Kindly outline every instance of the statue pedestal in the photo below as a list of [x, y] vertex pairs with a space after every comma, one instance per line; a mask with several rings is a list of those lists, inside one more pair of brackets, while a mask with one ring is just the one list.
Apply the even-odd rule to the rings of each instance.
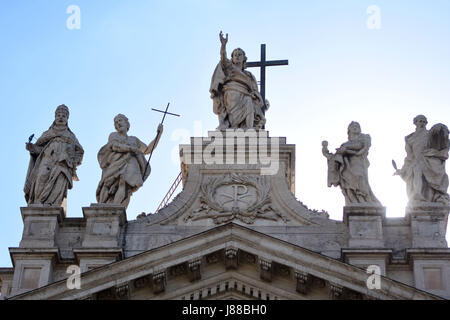
[[295, 145], [287, 144], [285, 137], [269, 137], [269, 132], [265, 130], [244, 129], [229, 129], [225, 130], [208, 131], [208, 137], [193, 137], [190, 144], [180, 145], [180, 159], [182, 166], [182, 172], [183, 186], [186, 182], [188, 173], [192, 167], [197, 167], [202, 169], [236, 171], [244, 169], [249, 169], [263, 176], [272, 176], [277, 175], [279, 170], [284, 170], [283, 175], [286, 177], [290, 191], [295, 195]]
[[59, 223], [61, 223], [64, 217], [64, 211], [62, 207], [47, 206], [41, 205], [32, 205], [30, 206], [20, 208], [24, 226], [22, 238], [20, 245], [21, 248], [51, 248], [55, 247], [55, 238], [59, 228]]
[[59, 250], [56, 242], [56, 238], [59, 230], [59, 226], [62, 222], [64, 218], [64, 209], [59, 206], [32, 205], [20, 208], [24, 225], [23, 233], [19, 248], [10, 248], [9, 250], [14, 266], [14, 274], [12, 284], [11, 295], [14, 295], [47, 285], [53, 281], [53, 269], [54, 265], [59, 258]]
[[348, 227], [349, 231], [348, 248], [342, 249], [344, 261], [348, 263], [359, 267], [365, 269], [374, 267], [379, 268], [380, 275], [386, 275], [386, 266], [392, 253], [392, 249], [385, 249], [383, 234], [383, 222], [385, 218], [386, 207], [356, 204], [344, 207], [344, 222]]
[[384, 246], [382, 225], [385, 218], [386, 207], [360, 204], [344, 206], [344, 223], [349, 227], [349, 235], [348, 248], [383, 248]]
[[445, 237], [447, 226], [448, 216], [450, 209], [450, 207], [439, 203], [414, 202], [409, 204], [406, 210], [406, 216], [411, 220], [411, 234], [412, 248], [447, 248], [447, 243]]
[[82, 244], [82, 248], [74, 249], [73, 251], [81, 269], [81, 273], [87, 271], [93, 268], [114, 262], [123, 257], [120, 235], [122, 227], [127, 221], [125, 208], [119, 205], [101, 204], [91, 204], [91, 206], [82, 208], [84, 217], [86, 221], [86, 227]]

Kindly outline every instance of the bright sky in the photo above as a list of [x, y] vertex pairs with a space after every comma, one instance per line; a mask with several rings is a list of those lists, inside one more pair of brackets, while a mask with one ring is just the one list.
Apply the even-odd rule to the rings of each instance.
[[[229, 34], [228, 53], [238, 46], [245, 50], [249, 61], [259, 60], [260, 43], [267, 44], [267, 59], [289, 59], [289, 66], [273, 67], [267, 71], [266, 94], [271, 103], [266, 128], [272, 136], [286, 136], [288, 144], [296, 144], [296, 197], [310, 208], [328, 211], [332, 219], [342, 220], [344, 199], [339, 189], [326, 187], [326, 160], [321, 153], [321, 140], [328, 140], [331, 151], [347, 140], [346, 131], [350, 121], [359, 121], [363, 132], [371, 135], [369, 178], [373, 192], [387, 209], [387, 216], [403, 217], [407, 199], [404, 182], [398, 177], [393, 177], [392, 158], [401, 166], [405, 156], [404, 137], [415, 130], [411, 120], [421, 112], [428, 117], [429, 127], [438, 122], [450, 124], [450, 0], [384, 1], [380, 0], [264, 1], [230, 1], [68, 0], [5, 0], [0, 2], [0, 101], [5, 120], [0, 132], [4, 138], [0, 189], [3, 201], [0, 228], [0, 267], [11, 266], [8, 247], [19, 247], [23, 226], [19, 208], [26, 205], [23, 189], [29, 158], [24, 144], [33, 132], [38, 138], [52, 123], [56, 106], [63, 103], [70, 107], [69, 126], [85, 149], [84, 161], [78, 169], [78, 178], [68, 196], [68, 217], [83, 217], [81, 208], [96, 202], [95, 192], [102, 173], [96, 155], [114, 129], [113, 118], [118, 112], [127, 115], [132, 125], [129, 133], [148, 143], [155, 135], [161, 116], [149, 109], [163, 108], [170, 102], [170, 111], [181, 114], [181, 118], [167, 117], [162, 139], [151, 160], [152, 172], [144, 187], [133, 195], [127, 213], [129, 221], [142, 212], [153, 213], [179, 173], [178, 144], [187, 142], [190, 136], [201, 136], [218, 125], [208, 90], [212, 73], [219, 59], [219, 30]], [[71, 4], [80, 8], [80, 29], [69, 29], [66, 22], [72, 14], [65, 12]], [[366, 23], [375, 14], [366, 10], [374, 4], [380, 13], [380, 29], [370, 29]], [[259, 78], [258, 69], [249, 69]]]

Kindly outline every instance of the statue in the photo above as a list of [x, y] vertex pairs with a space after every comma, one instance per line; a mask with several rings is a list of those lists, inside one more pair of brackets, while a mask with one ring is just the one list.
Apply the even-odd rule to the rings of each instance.
[[448, 158], [449, 146], [449, 129], [443, 124], [435, 124], [429, 131], [426, 129], [427, 121], [425, 115], [419, 115], [414, 118], [413, 122], [416, 127], [416, 131], [405, 137], [405, 146], [407, 155], [404, 161], [404, 165], [401, 169], [397, 169], [394, 175], [398, 175], [406, 182], [409, 201], [430, 202], [435, 202], [448, 204], [450, 199], [447, 191], [449, 184], [449, 180], [445, 170], [445, 162]]
[[84, 151], [77, 139], [68, 126], [69, 111], [68, 107], [64, 105], [59, 105], [55, 112], [55, 119], [49, 130], [45, 131], [35, 144], [31, 143], [31, 139], [26, 145], [26, 149], [30, 152], [30, 160], [24, 189], [26, 202], [30, 205], [33, 204], [41, 204], [55, 206], [63, 206], [67, 197], [67, 189], [72, 189], [73, 184], [73, 180], [78, 181], [76, 169], [82, 162]]
[[369, 149], [371, 145], [371, 139], [369, 135], [361, 133], [361, 129], [359, 123], [352, 121], [348, 127], [348, 141], [344, 143], [337, 149], [335, 154], [328, 152], [328, 141], [322, 141], [322, 152], [328, 161], [328, 186], [340, 186], [345, 199], [345, 205], [358, 204], [365, 204], [381, 206], [381, 204], [372, 191], [369, 185], [368, 176], [368, 172], [369, 162], [367, 157]]
[[213, 100], [213, 112], [218, 115], [219, 121], [219, 125], [218, 130], [241, 128], [246, 129], [252, 128], [257, 129], [262, 129], [266, 121], [261, 109], [264, 104], [263, 100], [258, 90], [258, 86], [255, 77], [249, 72], [245, 70], [245, 65], [247, 58], [244, 51], [239, 48], [235, 49], [231, 55], [231, 60], [227, 59], [226, 48], [226, 44], [228, 40], [228, 33], [225, 39], [220, 31], [221, 51], [221, 59], [213, 74], [210, 89], [211, 97]]
[[148, 146], [142, 142], [136, 137], [127, 135], [130, 125], [127, 117], [119, 113], [114, 119], [114, 123], [116, 131], [110, 134], [107, 144], [101, 148], [98, 154], [98, 160], [103, 173], [96, 192], [96, 196], [98, 203], [104, 203], [121, 205], [127, 208], [132, 194], [138, 190], [143, 184], [150, 174], [151, 169], [144, 156], [152, 153], [158, 144], [160, 138], [163, 131], [163, 126], [161, 123], [157, 129], [157, 136]]

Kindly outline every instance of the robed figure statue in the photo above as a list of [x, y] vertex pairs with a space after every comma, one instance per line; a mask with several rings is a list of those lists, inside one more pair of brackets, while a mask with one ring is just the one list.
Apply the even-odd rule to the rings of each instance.
[[150, 174], [151, 170], [150, 166], [146, 160], [144, 155], [152, 153], [156, 147], [163, 131], [163, 124], [158, 125], [156, 138], [147, 146], [136, 137], [127, 135], [130, 125], [128, 119], [125, 115], [119, 114], [114, 119], [114, 123], [116, 131], [110, 134], [107, 144], [101, 148], [98, 154], [98, 160], [103, 173], [96, 192], [96, 196], [98, 203], [104, 203], [121, 205], [127, 208], [132, 194], [138, 190], [143, 184]]
[[24, 190], [26, 200], [29, 205], [34, 204], [39, 204], [57, 206], [63, 205], [67, 196], [67, 190], [72, 188], [73, 184], [73, 180], [78, 181], [76, 170], [77, 166], [81, 164], [84, 152], [82, 147], [76, 137], [68, 127], [69, 109], [64, 105], [59, 105], [55, 112], [55, 120], [49, 129], [43, 133], [41, 137], [33, 144], [31, 141], [26, 144], [26, 148], [30, 153], [30, 160]]
[[322, 142], [322, 153], [328, 160], [328, 186], [340, 186], [342, 192], [345, 198], [346, 205], [361, 204], [381, 206], [381, 204], [372, 191], [369, 185], [368, 176], [368, 169], [369, 165], [368, 156], [368, 152], [371, 145], [371, 139], [369, 135], [361, 133], [361, 129], [358, 122], [351, 122], [348, 128], [348, 141], [344, 143], [337, 149], [335, 154], [330, 153], [327, 148], [328, 144], [326, 140]]
[[250, 72], [245, 70], [245, 65], [247, 58], [244, 51], [239, 48], [235, 49], [231, 55], [231, 60], [227, 58], [226, 47], [228, 39], [228, 33], [225, 39], [220, 31], [221, 51], [221, 59], [213, 74], [210, 89], [211, 97], [213, 100], [213, 112], [218, 115], [219, 121], [218, 130], [242, 128], [243, 129], [262, 129], [266, 121], [261, 109], [264, 104], [263, 100], [258, 90], [258, 86], [255, 78]]
[[417, 130], [405, 137], [405, 147], [407, 155], [404, 161], [404, 166], [400, 169], [396, 170], [395, 174], [400, 176], [406, 182], [407, 190], [407, 194], [410, 202], [434, 202], [441, 203], [445, 205], [449, 204], [450, 197], [447, 192], [449, 184], [449, 179], [445, 169], [445, 163], [448, 158], [449, 148], [449, 130], [446, 125], [439, 123], [435, 125], [428, 131], [426, 128], [427, 120], [424, 115], [419, 115], [414, 118], [413, 122]]

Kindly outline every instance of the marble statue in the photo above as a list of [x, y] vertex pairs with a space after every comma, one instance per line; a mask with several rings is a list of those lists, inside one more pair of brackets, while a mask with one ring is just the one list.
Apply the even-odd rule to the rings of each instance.
[[218, 115], [219, 121], [219, 125], [218, 130], [239, 128], [248, 129], [252, 128], [257, 129], [262, 129], [266, 121], [261, 109], [264, 104], [261, 96], [258, 90], [258, 86], [255, 78], [251, 72], [245, 70], [245, 65], [247, 58], [244, 51], [239, 48], [235, 49], [231, 55], [231, 60], [227, 58], [226, 47], [228, 39], [228, 33], [224, 39], [222, 32], [220, 32], [221, 50], [221, 59], [214, 72], [211, 82], [210, 91], [213, 102], [213, 112]]
[[368, 152], [371, 145], [371, 139], [369, 135], [361, 133], [361, 129], [359, 123], [352, 121], [348, 127], [348, 141], [344, 143], [337, 149], [335, 154], [328, 152], [328, 141], [322, 141], [322, 152], [328, 161], [328, 186], [340, 186], [342, 192], [345, 198], [345, 205], [358, 204], [365, 204], [381, 206], [380, 202], [373, 193], [369, 185], [368, 176], [368, 169], [369, 165], [368, 156]]
[[426, 129], [427, 121], [425, 115], [419, 115], [414, 118], [413, 122], [416, 127], [416, 131], [405, 137], [405, 146], [407, 155], [404, 161], [404, 166], [400, 169], [396, 170], [395, 175], [398, 175], [406, 182], [409, 201], [430, 202], [439, 202], [445, 204], [449, 204], [449, 196], [447, 192], [449, 184], [449, 180], [445, 170], [445, 162], [448, 158], [449, 146], [449, 129], [443, 124], [435, 124], [429, 131]]
[[73, 184], [73, 180], [78, 181], [76, 169], [82, 162], [84, 151], [77, 139], [68, 126], [69, 111], [68, 107], [64, 105], [59, 105], [55, 112], [55, 119], [49, 130], [45, 131], [39, 139], [34, 144], [30, 142], [26, 143], [26, 148], [30, 153], [30, 160], [24, 189], [26, 202], [30, 205], [33, 204], [39, 204], [57, 206], [64, 206], [65, 199], [67, 198], [67, 190], [72, 188]]
[[130, 125], [127, 117], [119, 113], [114, 119], [114, 123], [116, 131], [110, 134], [107, 144], [101, 148], [98, 154], [98, 160], [103, 173], [96, 192], [96, 196], [98, 203], [104, 203], [121, 205], [127, 208], [132, 194], [138, 190], [143, 184], [150, 174], [151, 170], [150, 166], [146, 160], [145, 155], [151, 154], [157, 146], [163, 131], [163, 124], [158, 125], [156, 138], [147, 146], [136, 137], [127, 135]]

